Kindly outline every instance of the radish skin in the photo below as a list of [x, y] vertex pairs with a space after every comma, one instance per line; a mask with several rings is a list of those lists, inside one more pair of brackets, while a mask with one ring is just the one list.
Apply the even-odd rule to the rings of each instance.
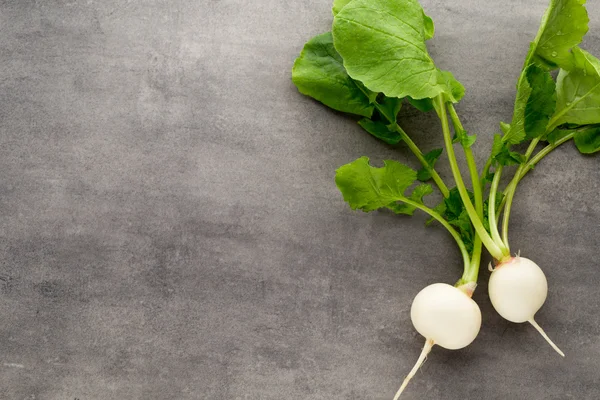
[[523, 257], [517, 256], [497, 265], [491, 274], [488, 287], [490, 299], [493, 306], [500, 315], [509, 321], [516, 323], [529, 322], [560, 355], [564, 357], [564, 354], [547, 335], [534, 319], [535, 315], [545, 302], [548, 290], [547, 280], [541, 268], [531, 260]]
[[411, 308], [411, 319], [415, 328], [426, 340], [424, 347], [415, 365], [405, 379], [402, 385], [396, 394], [394, 400], [398, 399], [412, 378], [421, 366], [434, 345], [438, 345], [444, 348], [453, 350], [465, 347], [475, 339], [481, 327], [481, 313], [479, 307], [470, 297], [474, 285], [468, 285], [464, 290], [444, 283], [435, 283], [421, 290], [414, 299]]

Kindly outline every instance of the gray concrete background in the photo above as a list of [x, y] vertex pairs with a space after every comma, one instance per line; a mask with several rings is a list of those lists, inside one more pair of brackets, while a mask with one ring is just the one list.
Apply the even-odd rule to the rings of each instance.
[[[290, 69], [305, 40], [330, 28], [329, 1], [88, 0], [3, 0], [0, 9], [0, 399], [144, 399], [271, 400], [390, 399], [416, 359], [423, 342], [409, 321], [411, 298], [428, 283], [456, 281], [462, 263], [451, 239], [439, 228], [423, 228], [424, 217], [404, 218], [384, 213], [350, 212], [333, 184], [334, 169], [364, 154], [375, 160], [392, 158], [417, 166], [405, 148], [393, 149], [367, 136], [352, 120], [298, 94], [290, 80]], [[599, 246], [599, 158], [582, 157], [568, 144], [543, 162], [522, 184], [514, 208], [511, 243], [546, 269], [551, 294], [537, 319], [568, 355], [561, 360], [531, 327], [504, 322], [491, 308], [486, 293], [487, 270], [474, 297], [484, 311], [482, 332], [472, 346], [456, 352], [436, 348], [403, 397], [408, 399], [600, 399], [600, 282], [596, 252]], [[437, 34], [429, 47], [439, 66], [454, 72], [468, 90], [459, 108], [469, 131], [480, 134], [475, 149], [482, 162], [500, 120], [509, 120], [519, 68], [546, 5], [546, 0], [495, 2], [422, 0], [427, 12], [436, 20]], [[401, 122], [425, 151], [442, 141], [436, 119], [406, 111]], [[600, 2], [590, 3], [591, 32], [583, 46], [600, 56]], [[450, 176], [445, 158], [440, 163], [441, 174]]]

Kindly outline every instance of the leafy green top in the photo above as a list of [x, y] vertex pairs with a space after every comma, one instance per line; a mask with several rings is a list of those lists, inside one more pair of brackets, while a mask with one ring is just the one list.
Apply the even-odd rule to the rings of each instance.
[[329, 32], [314, 37], [306, 43], [300, 55], [295, 62], [292, 71], [292, 80], [302, 94], [308, 95], [320, 101], [326, 105], [336, 110], [353, 114], [369, 117], [373, 114], [374, 107], [372, 101], [370, 91], [361, 87], [360, 83], [355, 81], [347, 74], [341, 57], [334, 48], [332, 36]]
[[528, 58], [526, 62], [531, 61], [537, 62], [545, 66], [549, 69], [554, 69], [558, 67], [569, 70], [572, 66], [572, 61], [570, 50], [581, 42], [588, 30], [588, 24], [589, 20], [586, 8], [584, 6], [586, 0], [552, 0], [544, 16], [537, 36], [535, 40], [532, 44], [530, 54], [534, 60]]
[[414, 99], [433, 98], [443, 94], [449, 101], [457, 102], [464, 95], [464, 87], [448, 72], [439, 70], [435, 65], [426, 48], [425, 41], [433, 36], [433, 24], [424, 12], [417, 0], [354, 0], [348, 4], [335, 16], [332, 31], [336, 48], [344, 60], [344, 64], [350, 76], [364, 83], [370, 90], [383, 93], [387, 96], [402, 98], [409, 96]]

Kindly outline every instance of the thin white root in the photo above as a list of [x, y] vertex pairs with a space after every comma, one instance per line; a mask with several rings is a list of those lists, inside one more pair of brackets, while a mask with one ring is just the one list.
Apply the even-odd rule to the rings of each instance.
[[489, 262], [488, 266], [488, 270], [491, 272], [494, 272], [495, 268], [492, 266], [492, 262]]
[[431, 339], [427, 339], [420, 355], [416, 363], [412, 369], [403, 382], [400, 388], [396, 394], [393, 400], [398, 400], [400, 396], [410, 381], [425, 361], [433, 346], [435, 342]]
[[528, 322], [536, 328], [536, 329], [542, 336], [552, 347], [559, 354], [563, 357], [565, 357], [565, 355], [558, 347], [547, 335], [542, 328], [538, 325], [536, 321], [532, 318]]

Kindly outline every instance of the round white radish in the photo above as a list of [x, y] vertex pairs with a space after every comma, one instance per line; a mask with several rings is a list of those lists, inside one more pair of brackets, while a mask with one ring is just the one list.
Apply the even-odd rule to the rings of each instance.
[[448, 349], [459, 349], [467, 346], [477, 337], [481, 324], [481, 313], [478, 306], [466, 293], [455, 287], [444, 283], [437, 283], [428, 286], [419, 292], [412, 303], [411, 312], [411, 319], [416, 330], [427, 339], [433, 340], [435, 344]]
[[490, 277], [488, 288], [492, 305], [501, 316], [509, 321], [517, 323], [530, 322], [557, 352], [563, 356], [564, 354], [548, 337], [539, 325], [535, 322], [534, 317], [546, 300], [548, 289], [547, 280], [542, 270], [536, 263], [526, 258], [517, 256], [496, 266]]
[[444, 283], [435, 283], [421, 290], [414, 298], [411, 309], [411, 319], [416, 330], [426, 338], [426, 343], [415, 365], [405, 379], [393, 400], [397, 400], [424, 361], [434, 345], [438, 345], [447, 349], [459, 349], [467, 346], [475, 339], [479, 332], [481, 325], [481, 313], [479, 307], [470, 297], [475, 285], [468, 285], [463, 290]]

